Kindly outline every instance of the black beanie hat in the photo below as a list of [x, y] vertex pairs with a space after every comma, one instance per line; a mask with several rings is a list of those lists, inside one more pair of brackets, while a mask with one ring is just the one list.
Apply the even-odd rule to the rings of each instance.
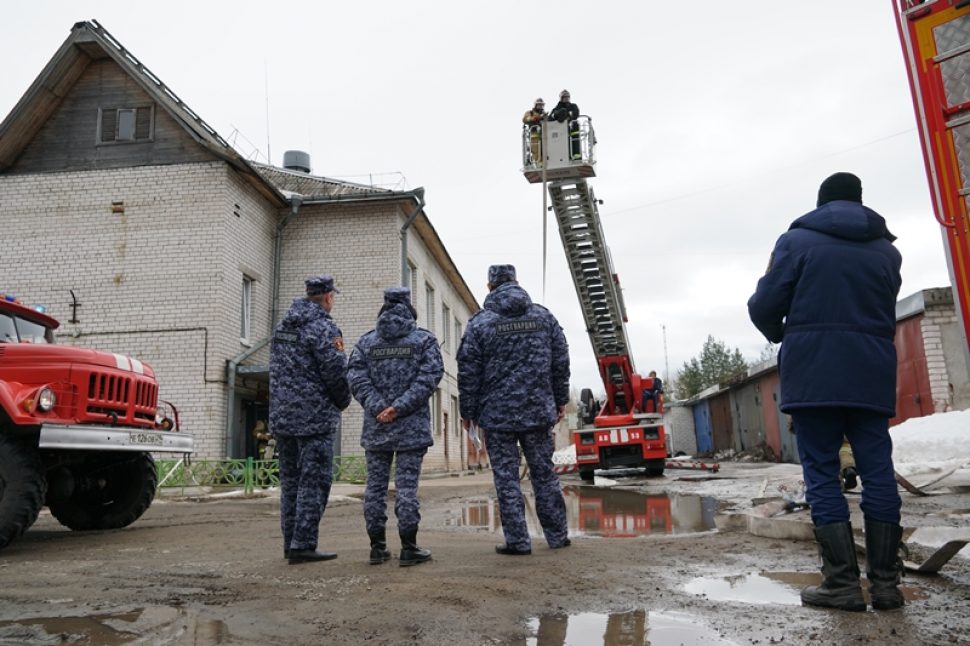
[[817, 202], [817, 208], [831, 201], [840, 200], [852, 201], [862, 203], [862, 191], [861, 180], [852, 173], [842, 172], [837, 172], [824, 180], [819, 187]]

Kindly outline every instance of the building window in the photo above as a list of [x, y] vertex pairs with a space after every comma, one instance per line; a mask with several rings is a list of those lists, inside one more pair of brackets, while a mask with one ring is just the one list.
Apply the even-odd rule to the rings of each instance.
[[241, 308], [240, 331], [240, 340], [244, 342], [248, 342], [251, 331], [251, 318], [253, 287], [254, 279], [243, 274], [242, 285]]
[[425, 285], [426, 297], [426, 328], [432, 332], [435, 332], [435, 317], [434, 298], [435, 290], [430, 284], [426, 283]]
[[99, 108], [98, 120], [97, 143], [102, 144], [144, 142], [153, 141], [154, 119], [154, 106], [144, 106], [140, 107], [120, 108]]
[[442, 333], [441, 344], [445, 351], [449, 351], [450, 347], [450, 327], [448, 323], [451, 319], [450, 309], [448, 305], [442, 302], [442, 314], [441, 318], [442, 322]]
[[459, 401], [457, 397], [453, 396], [451, 398], [451, 407], [453, 423], [452, 423], [454, 435], [456, 437], [461, 437], [461, 428], [462, 428], [459, 416]]
[[456, 318], [454, 321], [454, 327], [455, 345], [456, 349], [459, 347], [462, 339], [462, 325], [460, 321]]

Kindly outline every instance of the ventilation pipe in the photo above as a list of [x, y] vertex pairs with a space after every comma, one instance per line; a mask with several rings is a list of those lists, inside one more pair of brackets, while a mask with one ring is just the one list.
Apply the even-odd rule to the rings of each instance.
[[310, 159], [310, 155], [304, 151], [294, 150], [284, 151], [283, 160], [283, 168], [289, 170], [309, 174], [311, 170]]

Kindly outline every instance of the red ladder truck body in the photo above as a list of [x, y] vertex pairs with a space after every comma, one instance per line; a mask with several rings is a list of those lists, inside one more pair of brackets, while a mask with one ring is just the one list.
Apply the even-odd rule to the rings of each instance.
[[893, 0], [897, 24], [907, 68], [935, 217], [944, 233], [947, 262], [965, 341], [970, 338], [970, 219], [967, 212], [970, 195], [970, 0]]

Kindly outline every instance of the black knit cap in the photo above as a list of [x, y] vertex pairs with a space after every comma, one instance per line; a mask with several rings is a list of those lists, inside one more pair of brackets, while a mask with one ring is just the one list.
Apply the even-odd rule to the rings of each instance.
[[862, 190], [861, 181], [855, 174], [844, 172], [837, 172], [824, 180], [819, 187], [817, 203], [817, 207], [836, 200], [852, 201], [862, 203]]

